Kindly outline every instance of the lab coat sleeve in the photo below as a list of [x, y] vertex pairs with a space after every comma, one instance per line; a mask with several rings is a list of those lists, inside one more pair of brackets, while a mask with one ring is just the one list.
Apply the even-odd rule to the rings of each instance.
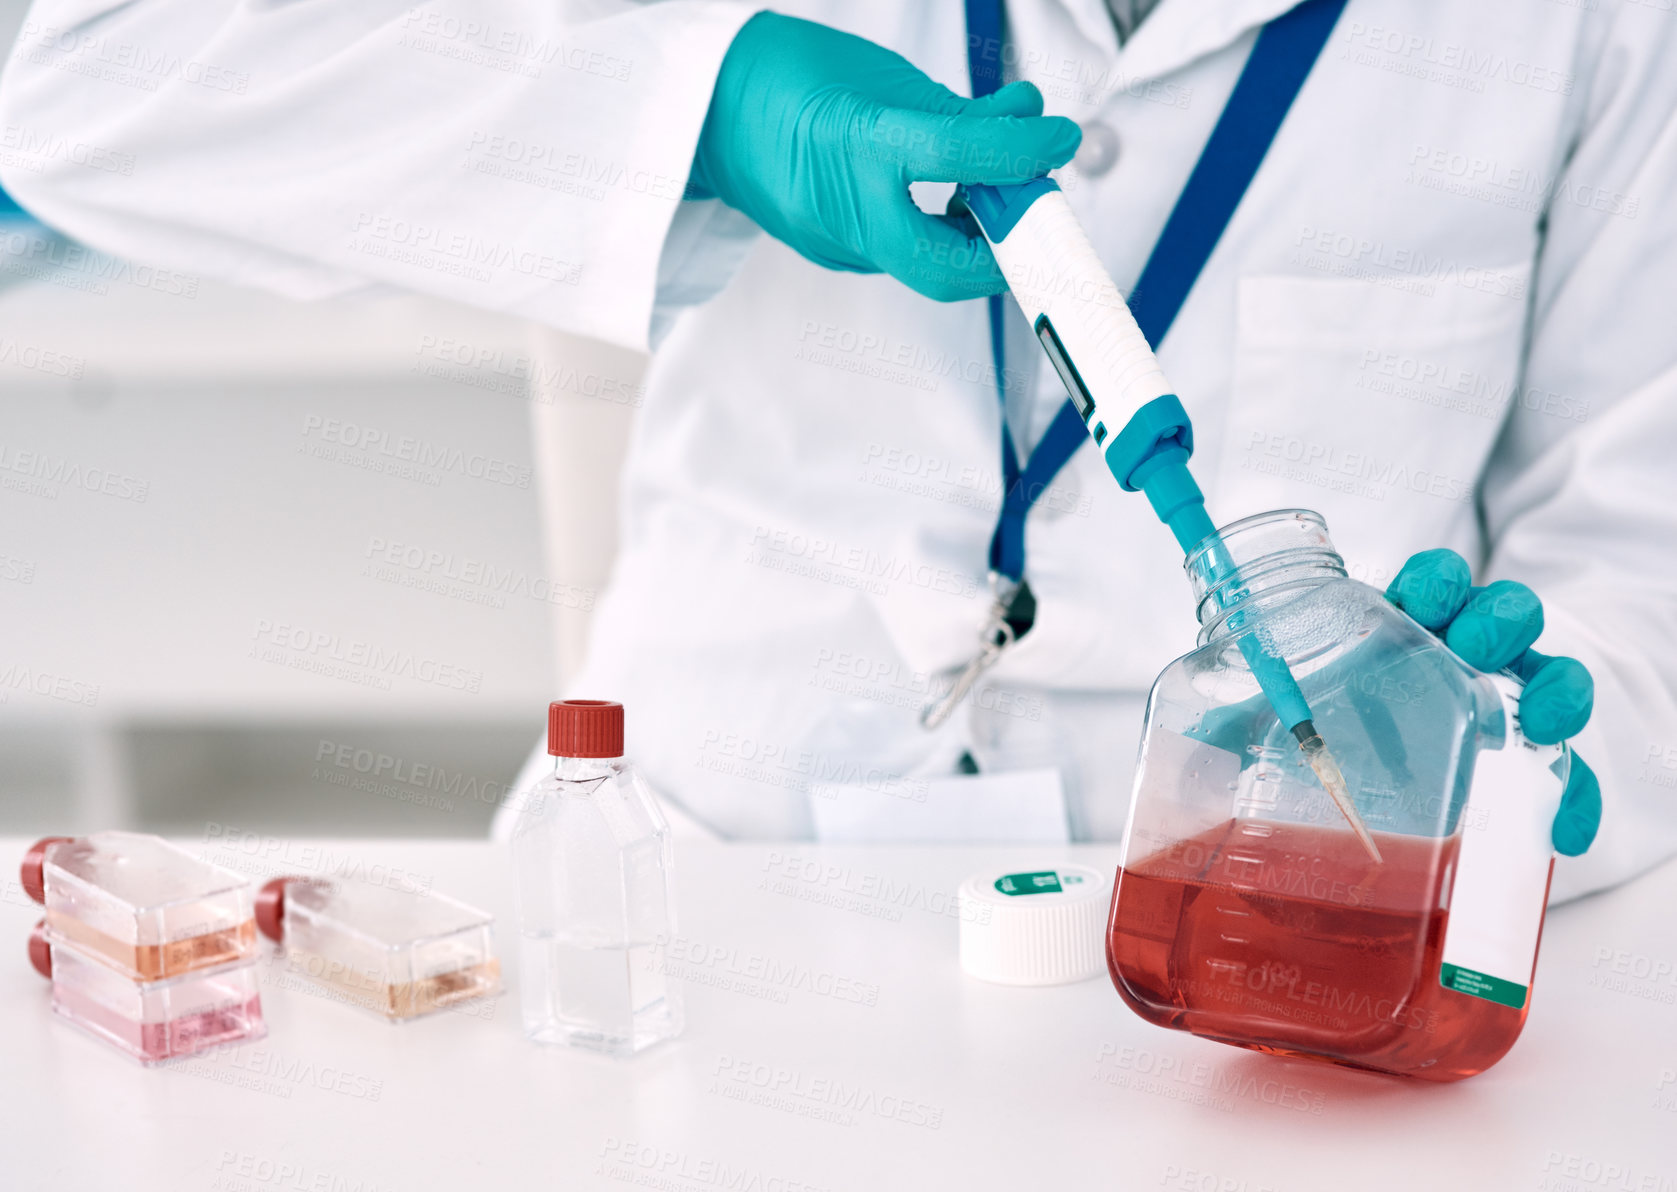
[[1652, 7], [1627, 3], [1621, 10], [1601, 9], [1584, 42], [1591, 63], [1577, 73], [1577, 120], [1567, 144], [1561, 144], [1535, 282], [1525, 374], [1486, 474], [1481, 496], [1491, 547], [1488, 576], [1526, 582], [1542, 597], [1547, 618], [1538, 649], [1581, 659], [1595, 676], [1597, 702], [1589, 726], [1572, 744], [1599, 776], [1605, 808], [1600, 836], [1585, 857], [1558, 859], [1551, 896], [1558, 900], [1615, 884], [1677, 853], [1677, 340], [1669, 324], [1677, 304], [1677, 70], [1677, 21]]
[[8, 131], [0, 181], [29, 211], [72, 236], [114, 254], [307, 298], [378, 286], [400, 287], [507, 312], [628, 347], [645, 349], [655, 313], [719, 286], [729, 260], [695, 247], [719, 203], [694, 204], [680, 252], [662, 260], [721, 59], [752, 6], [717, 0], [480, 0], [414, 4], [411, 0], [129, 0], [36, 0], [0, 82], [0, 126]]

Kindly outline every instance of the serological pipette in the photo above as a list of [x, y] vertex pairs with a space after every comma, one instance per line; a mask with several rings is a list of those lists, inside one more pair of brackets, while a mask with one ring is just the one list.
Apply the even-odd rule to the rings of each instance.
[[[1204, 496], [1187, 467], [1193, 444], [1191, 422], [1118, 289], [1111, 279], [1057, 183], [1041, 178], [1019, 185], [961, 187], [961, 197], [992, 248], [999, 267], [1111, 473], [1125, 491], [1142, 491], [1185, 553], [1207, 540], [1214, 569], [1228, 572], [1233, 566], [1204, 507]], [[1375, 842], [1356, 809], [1336, 761], [1315, 727], [1308, 704], [1282, 657], [1269, 651], [1257, 633], [1237, 637], [1243, 656], [1282, 724], [1287, 725], [1316, 776], [1374, 862], [1382, 859]]]

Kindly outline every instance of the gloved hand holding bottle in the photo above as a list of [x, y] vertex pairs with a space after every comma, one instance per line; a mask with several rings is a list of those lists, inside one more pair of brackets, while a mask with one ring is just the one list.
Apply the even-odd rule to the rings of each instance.
[[953, 218], [920, 211], [908, 193], [910, 181], [999, 184], [1028, 181], [1070, 161], [1082, 138], [1077, 124], [1062, 117], [1042, 117], [1042, 96], [1031, 83], [1015, 83], [976, 101], [957, 96], [890, 50], [827, 26], [763, 12], [744, 25], [723, 61], [691, 170], [692, 193], [719, 198], [813, 262], [835, 270], [888, 273], [926, 296], [946, 302], [998, 293], [1008, 288], [987, 245]]
[[[1519, 706], [1522, 732], [1537, 745], [1557, 744], [1576, 735], [1587, 723], [1593, 706], [1593, 680], [1588, 670], [1574, 658], [1546, 656], [1530, 647], [1544, 628], [1541, 601], [1527, 585], [1502, 580], [1479, 588], [1472, 585], [1468, 563], [1452, 550], [1436, 548], [1410, 556], [1386, 592], [1387, 599], [1435, 634], [1460, 658], [1483, 673], [1511, 669], [1524, 683]], [[1598, 777], [1575, 751], [1571, 758], [1568, 781], [1550, 833], [1555, 850], [1563, 856], [1578, 856], [1587, 851], [1597, 835], [1603, 813]], [[1240, 706], [1209, 711], [1193, 737], [1229, 749], [1229, 736], [1238, 736], [1250, 711]]]
[[[1463, 660], [1484, 673], [1509, 668], [1525, 682], [1519, 703], [1521, 731], [1536, 744], [1557, 744], [1577, 734], [1586, 724], [1592, 711], [1594, 688], [1590, 672], [1574, 658], [1546, 656], [1530, 648], [1544, 628], [1543, 610], [1538, 596], [1524, 584], [1503, 580], [1480, 588], [1472, 585], [1468, 563], [1453, 550], [1433, 549], [1412, 555], [1387, 590], [1387, 598], [1426, 628], [1434, 632]], [[1574, 752], [1567, 783], [1552, 831], [1553, 847], [1562, 855], [1579, 856], [1589, 848], [1601, 824], [1602, 804], [1599, 782], [1590, 767]]]

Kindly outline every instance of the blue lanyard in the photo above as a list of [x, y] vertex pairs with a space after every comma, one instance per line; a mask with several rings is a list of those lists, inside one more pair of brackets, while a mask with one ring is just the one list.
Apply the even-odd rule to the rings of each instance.
[[[1249, 185], [1347, 0], [1307, 0], [1264, 26], [1217, 123], [1129, 297], [1129, 306], [1149, 344], [1158, 348]], [[1023, 469], [1007, 420], [1003, 393], [1001, 444], [1004, 499], [988, 550], [991, 571], [1018, 583], [1025, 572], [1025, 521], [1031, 507], [1088, 437], [1081, 418], [1069, 399], [1059, 411]], [[965, 0], [971, 93], [976, 97], [995, 91], [1001, 83], [1003, 20], [1002, 0]], [[1004, 381], [1003, 296], [988, 298], [991, 347], [1000, 395]]]

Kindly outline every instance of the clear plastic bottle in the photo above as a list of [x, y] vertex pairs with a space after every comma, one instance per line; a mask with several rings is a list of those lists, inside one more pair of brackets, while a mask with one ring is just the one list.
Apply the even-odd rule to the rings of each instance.
[[[1526, 1018], [1552, 863], [1550, 832], [1570, 757], [1563, 746], [1536, 747], [1518, 731], [1516, 679], [1478, 673], [1370, 586], [1349, 579], [1318, 514], [1293, 509], [1249, 518], [1220, 531], [1221, 551], [1201, 547], [1186, 561], [1202, 625], [1199, 648], [1168, 666], [1153, 688], [1108, 931], [1108, 969], [1125, 1002], [1150, 1022], [1249, 1048], [1436, 1080], [1456, 1080], [1487, 1069], [1515, 1043]], [[1238, 644], [1249, 633], [1289, 665], [1343, 774], [1356, 809], [1378, 844], [1378, 861], [1363, 847], [1260, 692]]]
[[671, 879], [673, 855], [668, 826], [650, 791], [623, 754], [623, 707], [610, 701], [572, 700], [550, 704], [548, 752], [556, 758], [555, 772], [526, 792], [512, 840], [521, 946], [521, 983], [524, 1027], [531, 1038], [625, 1057], [680, 1033], [682, 1022], [678, 985], [666, 976], [665, 948], [674, 931]]

